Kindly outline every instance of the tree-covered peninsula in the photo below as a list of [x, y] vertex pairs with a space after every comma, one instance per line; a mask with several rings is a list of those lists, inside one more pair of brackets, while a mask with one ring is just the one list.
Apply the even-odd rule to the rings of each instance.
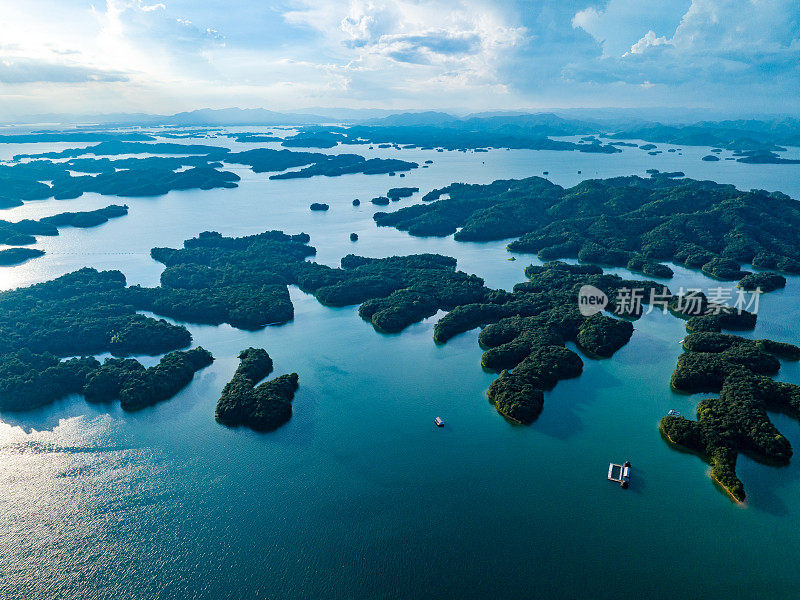
[[673, 388], [686, 392], [717, 392], [720, 397], [703, 400], [697, 405], [697, 420], [693, 421], [680, 416], [665, 416], [659, 423], [660, 430], [669, 442], [699, 453], [711, 463], [711, 477], [739, 503], [745, 499], [745, 489], [735, 470], [738, 455], [743, 452], [765, 462], [776, 464], [787, 464], [793, 452], [789, 442], [770, 421], [767, 410], [786, 412], [800, 419], [800, 386], [770, 379], [780, 370], [780, 359], [800, 360], [800, 348], [794, 345], [766, 340], [753, 340], [727, 334], [702, 332], [689, 334], [684, 341], [685, 353], [681, 355], [671, 381]]
[[192, 350], [171, 352], [162, 357], [157, 365], [146, 369], [138, 361], [128, 358], [109, 358], [93, 373], [88, 376], [82, 391], [88, 402], [105, 402], [119, 398], [123, 410], [134, 411], [163, 401], [172, 397], [191, 382], [195, 372], [211, 364], [214, 360], [211, 354], [201, 346]]
[[224, 387], [216, 408], [215, 414], [217, 421], [228, 426], [244, 425], [258, 431], [270, 431], [276, 429], [288, 421], [292, 414], [292, 400], [298, 387], [298, 375], [294, 373], [283, 375], [266, 382], [258, 384], [273, 371], [273, 361], [264, 349], [250, 347], [242, 351], [238, 356], [240, 363], [232, 378]]
[[500, 377], [491, 384], [488, 395], [498, 411], [507, 417], [521, 423], [530, 423], [538, 417], [542, 409], [545, 390], [551, 389], [559, 380], [580, 375], [583, 365], [581, 358], [574, 352], [564, 347], [566, 342], [575, 342], [589, 357], [609, 357], [628, 342], [633, 332], [632, 323], [601, 314], [585, 316], [579, 311], [578, 290], [584, 285], [592, 285], [603, 291], [612, 302], [609, 307], [613, 311], [616, 292], [623, 288], [651, 289], [665, 297], [671, 296], [668, 289], [654, 282], [625, 280], [617, 276], [604, 274], [599, 267], [552, 262], [539, 267], [532, 266], [525, 270], [530, 280], [515, 286], [513, 293], [495, 291], [488, 302], [461, 304], [440, 319], [434, 329], [434, 339], [442, 344], [459, 333], [482, 326], [478, 341], [485, 350], [481, 362], [483, 367], [500, 372]]
[[631, 268], [654, 276], [667, 277], [671, 271], [661, 261], [670, 261], [692, 268], [699, 268], [712, 277], [737, 281], [748, 274], [740, 268], [742, 264], [789, 273], [800, 273], [800, 239], [796, 234], [800, 224], [800, 210], [796, 201], [782, 193], [757, 190], [743, 192], [730, 185], [670, 177], [655, 173], [650, 178], [622, 177], [604, 180], [587, 180], [567, 190], [539, 177], [520, 180], [499, 180], [487, 185], [454, 184], [424, 195], [426, 203], [405, 207], [391, 213], [378, 212], [373, 216], [378, 226], [391, 226], [418, 236], [454, 236], [457, 241], [480, 241], [518, 238], [507, 246], [514, 252], [537, 253], [541, 259], [576, 258], [584, 262]]
[[[100, 363], [91, 356], [106, 352], [119, 356], [134, 354], [157, 355], [190, 345], [191, 336], [186, 328], [136, 313], [122, 274], [115, 271], [99, 272], [93, 269], [82, 269], [47, 282], [0, 293], [0, 410], [25, 410], [49, 403], [69, 394], [83, 392], [91, 377], [101, 369]], [[133, 409], [168, 398], [189, 381], [174, 389], [169, 382], [185, 380], [186, 364], [196, 370], [205, 366], [205, 352], [177, 353], [154, 371], [147, 370], [142, 383], [138, 379], [120, 385], [120, 389], [131, 389], [130, 394], [119, 395], [125, 409]]]

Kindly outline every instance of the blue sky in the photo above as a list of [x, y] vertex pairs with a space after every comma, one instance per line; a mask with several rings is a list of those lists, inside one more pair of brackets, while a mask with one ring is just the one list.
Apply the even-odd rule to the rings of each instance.
[[564, 107], [617, 107], [678, 106], [718, 108], [727, 112], [800, 112], [800, 3], [796, 0], [422, 0], [24, 0], [0, 0], [0, 108], [7, 116], [43, 112], [173, 112], [202, 107], [264, 107], [283, 111], [315, 106], [474, 110]]

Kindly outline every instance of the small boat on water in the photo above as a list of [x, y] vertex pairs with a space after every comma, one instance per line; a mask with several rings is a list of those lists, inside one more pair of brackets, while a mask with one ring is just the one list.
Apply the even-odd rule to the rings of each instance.
[[629, 487], [631, 469], [631, 465], [630, 461], [627, 461], [621, 465], [613, 463], [610, 463], [608, 473], [608, 479], [615, 482], [619, 483], [621, 488], [626, 489]]
[[444, 422], [442, 418], [440, 417], [436, 417], [434, 421], [435, 425], [438, 427], [444, 427]]
[[678, 412], [678, 411], [674, 409], [670, 409], [667, 414], [669, 416], [673, 416], [678, 417], [682, 415]]

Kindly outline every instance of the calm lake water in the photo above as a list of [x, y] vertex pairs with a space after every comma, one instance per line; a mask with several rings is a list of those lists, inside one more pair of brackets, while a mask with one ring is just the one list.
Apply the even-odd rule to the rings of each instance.
[[[711, 483], [701, 458], [672, 449], [660, 438], [656, 422], [672, 407], [689, 416], [703, 395], [678, 395], [668, 387], [685, 332], [682, 321], [655, 312], [638, 321], [632, 341], [609, 360], [585, 359], [584, 373], [547, 393], [542, 417], [530, 427], [509, 425], [489, 404], [484, 391], [496, 375], [482, 371], [476, 330], [437, 346], [431, 336], [439, 314], [396, 335], [381, 335], [358, 317], [356, 307], [330, 309], [293, 287], [294, 322], [256, 332], [188, 324], [196, 343], [209, 349], [217, 360], [172, 400], [134, 414], [72, 398], [31, 413], [0, 415], [0, 599], [32, 599], [469, 598], [797, 598], [800, 582], [796, 566], [800, 550], [800, 459], [781, 469], [740, 458], [738, 470], [749, 494], [746, 506], [735, 505]], [[511, 288], [535, 256], [509, 261], [504, 242], [481, 244], [414, 238], [393, 229], [374, 227], [369, 199], [397, 186], [419, 186], [422, 193], [455, 181], [482, 183], [541, 174], [564, 186], [589, 178], [680, 170], [692, 177], [800, 195], [800, 166], [701, 162], [707, 147], [653, 156], [634, 148], [615, 155], [535, 151], [443, 152], [353, 147], [345, 151], [435, 163], [401, 178], [382, 175], [275, 181], [235, 166], [242, 179], [238, 189], [176, 192], [156, 198], [119, 199], [87, 194], [76, 200], [34, 202], [0, 213], [8, 221], [127, 202], [131, 214], [90, 230], [66, 230], [37, 244], [47, 256], [0, 272], [0, 289], [43, 281], [83, 266], [121, 269], [130, 282], [156, 286], [162, 266], [148, 258], [152, 246], [174, 246], [206, 229], [241, 236], [271, 229], [309, 233], [319, 261], [334, 266], [347, 252], [375, 256], [433, 251], [457, 257], [460, 269], [481, 275], [490, 286]], [[221, 427], [212, 418], [219, 392], [236, 368], [238, 351], [249, 346], [265, 347], [275, 361], [275, 375], [296, 371], [301, 377], [291, 422], [268, 435]], [[800, 343], [800, 278], [792, 277], [785, 289], [763, 297], [755, 336]], [[628, 460], [634, 464], [632, 487], [626, 492], [606, 480], [608, 462]], [[669, 287], [719, 285], [697, 273], [678, 267]], [[785, 415], [771, 415], [778, 428], [800, 449], [800, 426]], [[63, 144], [0, 146], [0, 160], [17, 153], [64, 148]], [[785, 363], [779, 379], [800, 384], [800, 364]], [[255, 147], [221, 139], [188, 141], [222, 144], [235, 149]], [[308, 211], [314, 200], [332, 205], [327, 214]], [[419, 202], [420, 193], [387, 209]], [[443, 430], [433, 426], [437, 414], [448, 422]]]

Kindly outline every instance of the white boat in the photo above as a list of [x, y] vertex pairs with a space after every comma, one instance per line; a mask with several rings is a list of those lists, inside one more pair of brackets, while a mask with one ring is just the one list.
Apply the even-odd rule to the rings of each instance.
[[444, 422], [442, 418], [440, 417], [436, 417], [434, 421], [437, 427], [442, 427], [444, 426]]
[[608, 479], [615, 482], [619, 483], [621, 488], [626, 489], [629, 487], [631, 470], [631, 465], [630, 461], [626, 461], [625, 463], [621, 464], [610, 463], [608, 473]]

